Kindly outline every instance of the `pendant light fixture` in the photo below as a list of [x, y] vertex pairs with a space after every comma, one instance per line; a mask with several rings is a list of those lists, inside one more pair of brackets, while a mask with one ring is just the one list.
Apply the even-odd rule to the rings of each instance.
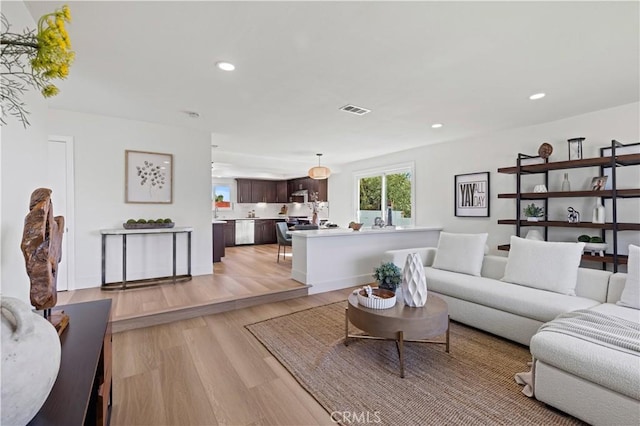
[[322, 179], [326, 179], [330, 176], [331, 172], [329, 168], [320, 165], [320, 157], [324, 154], [320, 153], [317, 153], [318, 159], [318, 166], [313, 167], [309, 169], [308, 174], [309, 178], [321, 180]]

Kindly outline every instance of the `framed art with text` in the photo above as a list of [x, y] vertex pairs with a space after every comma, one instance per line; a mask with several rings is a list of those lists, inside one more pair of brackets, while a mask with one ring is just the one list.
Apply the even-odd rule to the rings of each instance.
[[173, 155], [171, 154], [126, 150], [125, 153], [125, 203], [144, 203], [167, 204], [172, 203], [173, 187]]
[[455, 195], [455, 217], [489, 217], [490, 213], [489, 178], [489, 172], [478, 172], [469, 174], [455, 175], [454, 179]]

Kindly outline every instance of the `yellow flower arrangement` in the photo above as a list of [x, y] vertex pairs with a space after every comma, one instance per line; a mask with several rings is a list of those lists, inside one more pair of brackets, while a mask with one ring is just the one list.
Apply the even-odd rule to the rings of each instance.
[[59, 89], [50, 81], [54, 79], [64, 79], [68, 76], [70, 67], [76, 54], [71, 50], [71, 42], [64, 24], [72, 21], [69, 6], [65, 5], [51, 13], [43, 15], [39, 20], [37, 26], [37, 33], [32, 30], [25, 30], [23, 34], [12, 33], [7, 19], [2, 15], [2, 32], [0, 36], [1, 53], [2, 58], [0, 62], [2, 81], [0, 89], [0, 102], [2, 106], [1, 124], [6, 124], [5, 117], [11, 115], [19, 119], [25, 127], [29, 124], [26, 116], [28, 113], [20, 99], [29, 86], [39, 89], [44, 97], [50, 97], [59, 94]]

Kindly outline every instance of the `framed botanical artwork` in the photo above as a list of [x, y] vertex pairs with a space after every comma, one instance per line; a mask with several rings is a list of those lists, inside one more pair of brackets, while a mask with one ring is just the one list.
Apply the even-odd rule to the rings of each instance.
[[125, 203], [143, 203], [166, 204], [172, 203], [173, 187], [173, 155], [171, 154], [126, 150], [125, 153]]
[[489, 206], [490, 201], [489, 186], [489, 172], [478, 172], [469, 174], [455, 175], [454, 179], [455, 197], [454, 195], [455, 204], [454, 208], [456, 217], [489, 217], [490, 213]]

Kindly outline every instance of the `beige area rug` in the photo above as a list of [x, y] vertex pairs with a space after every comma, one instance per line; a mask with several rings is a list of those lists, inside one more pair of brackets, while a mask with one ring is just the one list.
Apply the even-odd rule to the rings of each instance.
[[[405, 379], [399, 377], [397, 348], [392, 341], [352, 339], [348, 347], [343, 345], [345, 301], [306, 310], [245, 326], [324, 408], [333, 415], [333, 419], [344, 424], [427, 425], [573, 425], [581, 422], [522, 394], [521, 389], [514, 381], [514, 374], [528, 370], [527, 362], [531, 360], [528, 348], [457, 323], [451, 323], [451, 353], [445, 353], [444, 346], [413, 343], [405, 343]], [[358, 330], [350, 326], [351, 334]]]

